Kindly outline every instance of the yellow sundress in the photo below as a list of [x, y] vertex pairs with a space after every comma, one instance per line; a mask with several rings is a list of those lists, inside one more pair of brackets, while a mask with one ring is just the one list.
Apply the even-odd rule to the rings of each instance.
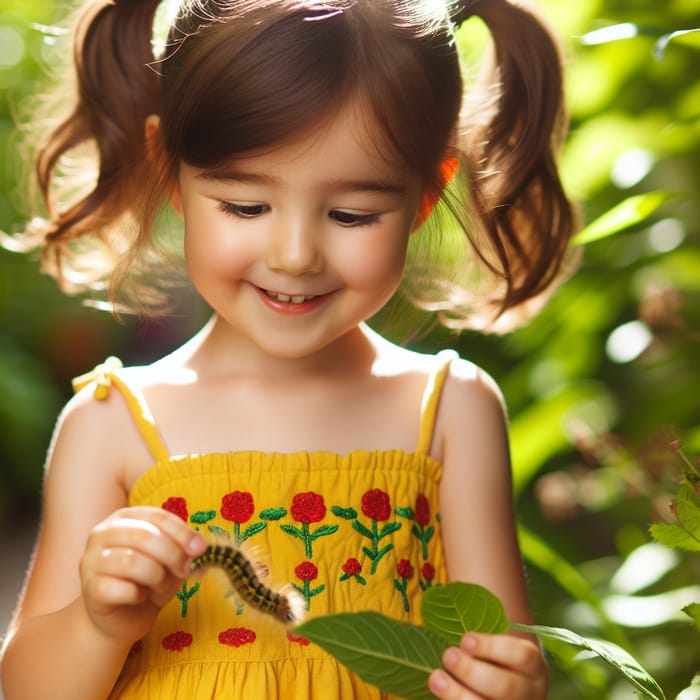
[[[112, 386], [121, 392], [156, 463], [136, 481], [128, 504], [160, 506], [177, 514], [201, 533], [218, 538], [230, 537], [260, 559], [261, 566], [269, 570], [269, 583], [292, 584], [307, 601], [307, 618], [328, 613], [371, 610], [419, 624], [421, 595], [429, 587], [447, 580], [439, 528], [438, 491], [442, 466], [428, 454], [441, 390], [454, 351], [439, 352], [423, 396], [419, 442], [412, 454], [402, 450], [356, 451], [341, 455], [326, 452], [195, 454], [169, 456], [143, 396], [124, 381], [114, 358], [76, 381], [76, 390], [94, 381], [96, 398], [105, 397]], [[135, 698], [263, 700], [375, 700], [388, 697], [364, 682], [319, 647], [258, 612], [248, 609], [214, 573], [186, 580], [175, 598], [163, 609], [150, 633], [132, 648], [110, 698], [126, 700]]]

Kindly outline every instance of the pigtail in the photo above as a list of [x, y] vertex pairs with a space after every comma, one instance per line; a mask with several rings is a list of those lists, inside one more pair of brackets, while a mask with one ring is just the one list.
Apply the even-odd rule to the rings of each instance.
[[505, 285], [498, 312], [514, 308], [537, 296], [551, 285], [559, 273], [569, 240], [576, 226], [576, 214], [562, 187], [556, 167], [556, 155], [565, 135], [566, 119], [563, 108], [562, 63], [559, 49], [551, 33], [531, 11], [508, 0], [466, 0], [455, 19], [459, 22], [472, 15], [478, 15], [489, 28], [493, 38], [495, 59], [481, 87], [471, 94], [463, 112], [460, 150], [466, 157], [465, 165], [473, 210], [488, 240], [476, 243], [475, 248], [490, 268], [503, 278]]
[[[121, 255], [132, 248], [133, 240], [124, 240], [124, 236], [138, 237], [138, 226], [124, 226], [125, 220], [143, 200], [144, 182], [150, 166], [146, 153], [144, 130], [145, 119], [149, 114], [158, 112], [159, 78], [149, 65], [153, 62], [152, 33], [157, 0], [91, 0], [83, 8], [78, 16], [73, 46], [77, 88], [69, 114], [49, 134], [37, 151], [35, 166], [39, 189], [48, 214], [47, 219], [40, 224], [46, 271], [54, 275], [64, 290], [73, 291], [90, 286], [89, 280], [70, 274], [72, 254], [78, 246], [74, 242], [93, 236], [102, 243], [101, 253], [108, 258], [101, 267], [91, 260], [97, 278], [109, 276]], [[84, 146], [94, 146], [98, 167], [97, 176], [86, 190], [70, 193], [69, 202], [57, 201], [56, 191], [66, 197], [60, 186], [62, 159]]]

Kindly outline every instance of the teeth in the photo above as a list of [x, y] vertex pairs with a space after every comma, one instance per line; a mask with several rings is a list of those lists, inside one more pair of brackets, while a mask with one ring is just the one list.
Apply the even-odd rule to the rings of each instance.
[[265, 290], [267, 295], [280, 301], [285, 302], [290, 302], [295, 304], [299, 304], [312, 299], [316, 296], [291, 295]]

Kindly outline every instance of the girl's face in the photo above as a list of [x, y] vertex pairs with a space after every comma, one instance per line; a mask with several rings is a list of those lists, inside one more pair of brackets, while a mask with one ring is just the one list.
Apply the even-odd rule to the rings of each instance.
[[205, 170], [182, 164], [174, 204], [185, 220], [185, 253], [189, 274], [199, 292], [233, 333], [232, 337], [276, 357], [297, 358], [310, 356], [349, 333], [370, 316], [377, 312], [395, 292], [403, 271], [409, 235], [413, 229], [421, 198], [419, 178], [380, 158], [360, 111], [349, 106], [306, 135], [266, 151], [237, 158], [214, 170]]

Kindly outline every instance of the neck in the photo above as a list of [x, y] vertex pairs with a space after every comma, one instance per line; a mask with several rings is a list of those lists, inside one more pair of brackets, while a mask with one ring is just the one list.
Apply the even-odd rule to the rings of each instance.
[[215, 315], [200, 331], [174, 354], [173, 359], [191, 368], [202, 378], [241, 372], [279, 381], [301, 379], [314, 375], [329, 374], [353, 374], [359, 372], [370, 372], [377, 356], [378, 344], [382, 340], [363, 323], [312, 354], [301, 357], [282, 357], [266, 353], [253, 343], [234, 332], [228, 324]]

